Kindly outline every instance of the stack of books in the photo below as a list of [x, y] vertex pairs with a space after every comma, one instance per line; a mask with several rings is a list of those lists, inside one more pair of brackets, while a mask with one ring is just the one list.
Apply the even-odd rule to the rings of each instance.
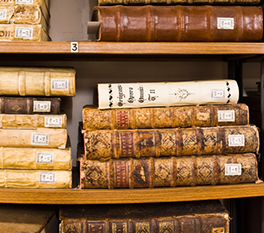
[[0, 99], [1, 103], [0, 126], [0, 187], [39, 188], [71, 188], [72, 184], [72, 162], [71, 147], [66, 127], [67, 125], [67, 116], [60, 113], [60, 96], [75, 96], [75, 70], [71, 68], [60, 68], [0, 67]]
[[49, 8], [49, 0], [30, 0], [32, 1], [24, 0], [9, 0], [7, 1], [0, 1], [0, 41], [46, 41], [50, 40], [49, 33], [49, 21], [50, 17]]

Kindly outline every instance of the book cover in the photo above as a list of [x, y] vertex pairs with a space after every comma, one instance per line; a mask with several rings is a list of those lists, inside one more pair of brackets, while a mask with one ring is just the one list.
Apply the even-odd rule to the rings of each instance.
[[256, 155], [252, 153], [245, 153], [241, 154], [218, 155], [196, 156], [169, 157], [159, 158], [124, 159], [112, 159], [108, 161], [88, 160], [80, 159], [80, 189], [97, 189], [134, 188], [145, 188], [168, 187], [188, 186], [207, 185], [233, 184], [246, 183], [258, 182], [258, 167]]
[[125, 108], [146, 107], [178, 106], [183, 105], [192, 105], [215, 104], [237, 104], [239, 96], [239, 91], [237, 83], [235, 80], [226, 80], [208, 80], [194, 81], [172, 82], [153, 82], [131, 83], [97, 83], [98, 95], [98, 105], [99, 109]]
[[238, 126], [201, 127], [183, 128], [146, 129], [114, 130], [88, 130], [84, 131], [84, 158], [88, 159], [107, 160], [111, 158], [130, 158], [151, 157], [174, 156], [208, 155], [215, 154], [257, 153], [259, 153], [260, 140], [259, 142], [259, 131], [257, 127], [253, 125], [240, 125]]
[[99, 129], [133, 129], [156, 128], [174, 128], [179, 127], [183, 128], [194, 127], [210, 127], [230, 125], [244, 125], [249, 124], [249, 109], [247, 105], [242, 103], [240, 104], [229, 104], [207, 105], [185, 106], [164, 107], [134, 108], [112, 109], [100, 109], [89, 106], [84, 106], [82, 110], [82, 117], [83, 129], [87, 130], [90, 129], [94, 130]]
[[72, 68], [51, 68], [35, 67], [37, 68], [29, 67], [0, 67], [0, 94], [3, 95], [26, 96], [75, 96], [75, 79], [76, 71]]
[[258, 6], [212, 6], [208, 5], [196, 6], [186, 6], [182, 5], [166, 6], [156, 6], [150, 5], [136, 6], [113, 5], [115, 6], [96, 6], [94, 9], [93, 21], [100, 21], [100, 26], [98, 36], [98, 41], [133, 42], [226, 42], [261, 41], [263, 32], [263, 16], [262, 7]]
[[129, 204], [118, 205], [116, 204], [108, 205], [67, 206], [63, 205], [60, 209], [59, 219], [61, 220], [60, 227], [60, 233], [77, 232], [87, 233], [92, 232], [97, 233], [101, 232], [108, 233], [143, 233], [141, 232], [148, 233], [157, 232], [161, 233], [176, 232], [180, 232], [213, 233], [229, 233], [229, 214], [225, 207], [217, 200], [212, 201], [190, 202], [159, 203]]

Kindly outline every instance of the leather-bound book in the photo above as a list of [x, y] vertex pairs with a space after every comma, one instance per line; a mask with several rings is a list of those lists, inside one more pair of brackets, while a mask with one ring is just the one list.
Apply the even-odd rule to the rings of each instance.
[[245, 153], [241, 154], [220, 155], [198, 156], [192, 156], [170, 157], [159, 158], [123, 159], [112, 159], [108, 161], [88, 160], [80, 159], [80, 189], [97, 189], [134, 188], [146, 188], [169, 187], [207, 185], [231, 184], [246, 183], [258, 182], [258, 174], [257, 159], [254, 153]]
[[176, 233], [188, 233], [192, 232], [199, 233], [229, 233], [229, 214], [225, 207], [217, 200], [214, 201], [189, 202], [159, 203], [131, 204], [96, 205], [76, 206], [63, 205], [60, 208], [59, 220], [61, 221], [60, 226], [60, 233], [75, 233], [79, 232], [86, 233], [142, 233], [142, 232], [147, 233], [167, 233], [171, 232]]
[[180, 5], [172, 6], [155, 6], [151, 5], [137, 6], [129, 6], [118, 5], [114, 6], [99, 6], [95, 7], [93, 20], [100, 22], [98, 41], [134, 42], [225, 42], [254, 41], [261, 41], [263, 32], [263, 14], [261, 6], [212, 6], [208, 5], [196, 6], [184, 6]]
[[112, 109], [100, 109], [89, 106], [84, 106], [82, 110], [82, 117], [83, 129], [87, 130], [90, 129], [133, 129], [156, 128], [174, 128], [179, 127], [183, 128], [194, 127], [209, 127], [229, 125], [244, 125], [249, 124], [249, 107], [245, 104], [226, 104], [220, 105], [204, 105], [186, 106], [164, 107], [134, 108]]
[[150, 157], [173, 156], [209, 155], [214, 154], [256, 153], [258, 153], [260, 144], [259, 139], [259, 132], [257, 127], [253, 125], [240, 125], [238, 126], [201, 127], [183, 128], [146, 129], [114, 130], [88, 130], [84, 131], [84, 158], [91, 159], [106, 160], [112, 158], [131, 158]]

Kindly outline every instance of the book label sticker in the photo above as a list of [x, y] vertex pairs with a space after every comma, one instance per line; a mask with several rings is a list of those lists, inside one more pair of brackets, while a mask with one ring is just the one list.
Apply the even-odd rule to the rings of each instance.
[[244, 135], [228, 135], [228, 146], [232, 147], [241, 146], [245, 146], [245, 139]]
[[59, 90], [57, 91], [65, 90], [69, 90], [69, 80], [67, 79], [51, 79], [51, 90]]
[[33, 101], [33, 112], [50, 112], [51, 110], [51, 101]]
[[53, 153], [43, 152], [37, 152], [36, 161], [37, 164], [53, 164], [54, 159], [53, 161], [54, 154]]
[[31, 144], [34, 145], [49, 145], [49, 134], [33, 133], [32, 132], [31, 139]]
[[223, 227], [219, 227], [221, 228], [214, 228], [212, 229], [212, 233], [225, 233], [225, 228]]
[[33, 4], [33, 0], [16, 0], [16, 4], [25, 4], [32, 5]]
[[234, 122], [235, 120], [235, 111], [233, 110], [218, 110], [218, 122]]
[[225, 164], [225, 176], [229, 176], [240, 175], [242, 174], [241, 169], [241, 164]]
[[34, 38], [33, 37], [33, 28], [17, 27], [15, 29], [15, 38], [30, 39]]
[[40, 172], [39, 175], [39, 183], [46, 183], [55, 184], [56, 182], [56, 173], [54, 172]]
[[5, 20], [7, 16], [7, 10], [3, 9], [5, 10], [0, 10], [0, 20]]
[[62, 117], [45, 117], [45, 127], [62, 127]]
[[221, 89], [211, 89], [211, 98], [225, 98], [225, 90]]
[[218, 17], [217, 20], [217, 29], [221, 29], [234, 30], [234, 18], [226, 18]]

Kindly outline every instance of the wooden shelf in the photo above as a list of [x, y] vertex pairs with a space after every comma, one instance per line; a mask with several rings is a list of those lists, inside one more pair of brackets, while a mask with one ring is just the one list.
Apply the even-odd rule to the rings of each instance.
[[140, 203], [163, 202], [196, 201], [200, 200], [225, 199], [252, 197], [257, 197], [264, 196], [264, 183], [258, 184], [250, 184], [228, 185], [206, 186], [187, 187], [167, 188], [143, 189], [132, 189], [110, 190], [100, 190], [60, 189], [24, 189], [2, 188], [0, 190], [0, 203], [29, 204], [103, 204], [126, 203]]

